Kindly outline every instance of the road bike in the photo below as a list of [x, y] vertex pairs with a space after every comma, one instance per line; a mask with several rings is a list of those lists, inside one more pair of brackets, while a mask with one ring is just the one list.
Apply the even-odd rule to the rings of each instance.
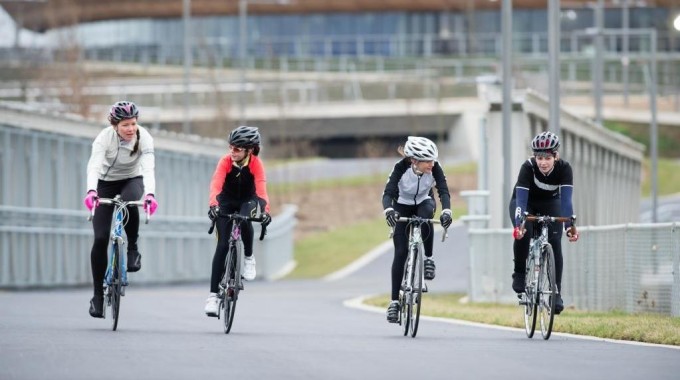
[[[422, 303], [422, 294], [427, 292], [427, 286], [424, 279], [424, 256], [425, 252], [421, 228], [422, 224], [433, 223], [439, 224], [440, 220], [423, 218], [416, 216], [410, 217], [399, 217], [396, 222], [403, 222], [408, 223], [407, 227], [409, 236], [408, 247], [408, 254], [401, 283], [399, 296], [400, 310], [398, 322], [403, 328], [404, 337], [410, 334], [415, 339], [418, 330], [420, 311]], [[442, 242], [448, 236], [445, 228], [442, 238]], [[394, 230], [393, 228], [389, 238], [393, 236]], [[430, 228], [430, 233], [433, 233], [432, 228]]]
[[[129, 217], [128, 206], [143, 206], [151, 201], [123, 201], [120, 195], [117, 195], [113, 198], [97, 198], [98, 205], [112, 205], [114, 209], [112, 220], [108, 253], [108, 263], [104, 278], [104, 310], [103, 308], [104, 319], [106, 316], [106, 309], [110, 308], [112, 319], [112, 330], [116, 332], [118, 324], [120, 310], [121, 296], [125, 296], [125, 287], [128, 286], [127, 269], [127, 259], [126, 250], [127, 242], [123, 231]], [[147, 206], [145, 209], [145, 223], [148, 224], [150, 217]], [[94, 215], [96, 207], [94, 206], [88, 219], [91, 221]]]
[[567, 217], [538, 216], [530, 215], [525, 211], [520, 229], [524, 230], [526, 222], [534, 223], [533, 234], [530, 241], [529, 250], [526, 261], [525, 286], [525, 292], [519, 295], [519, 304], [524, 306], [524, 313], [525, 331], [528, 338], [532, 338], [535, 332], [537, 316], [540, 322], [542, 338], [546, 340], [550, 338], [554, 320], [555, 301], [559, 291], [556, 282], [556, 274], [554, 253], [551, 245], [548, 241], [549, 225], [555, 222], [559, 223], [572, 222], [571, 230], [575, 233], [575, 216]]
[[[219, 290], [217, 295], [219, 302], [217, 318], [223, 320], [225, 335], [230, 332], [234, 319], [236, 307], [240, 291], [244, 289], [242, 274], [242, 270], [244, 259], [244, 247], [241, 232], [241, 224], [244, 222], [262, 222], [264, 218], [260, 217], [256, 218], [243, 215], [236, 213], [225, 215], [219, 215], [218, 218], [224, 218], [231, 222], [231, 230], [228, 243], [228, 250], [225, 261], [223, 274], [219, 283]], [[266, 226], [263, 223], [259, 240], [263, 240], [266, 233]], [[209, 230], [209, 234], [213, 232], [215, 225], [215, 220]]]

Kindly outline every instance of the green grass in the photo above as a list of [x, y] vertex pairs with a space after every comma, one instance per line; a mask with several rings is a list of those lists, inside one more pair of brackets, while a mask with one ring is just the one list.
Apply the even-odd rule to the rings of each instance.
[[[658, 181], [657, 194], [661, 196], [680, 193], [680, 161], [667, 159], [659, 159], [657, 167], [657, 175]], [[650, 160], [645, 160], [643, 164], [643, 177], [641, 193], [643, 197], [649, 197], [651, 194], [651, 165]]]
[[[658, 153], [659, 157], [670, 158], [680, 158], [680, 128], [669, 125], [658, 125]], [[650, 125], [609, 121], [605, 121], [604, 126], [609, 129], [620, 133], [642, 144], [646, 147], [645, 155], [649, 158], [650, 150]]]
[[[618, 311], [606, 312], [589, 312], [568, 308], [560, 315], [555, 317], [553, 331], [613, 339], [634, 341], [672, 345], [680, 345], [680, 318], [653, 314], [631, 314]], [[524, 329], [524, 323], [522, 310], [519, 306], [484, 303], [474, 304], [460, 302], [462, 294], [430, 293], [425, 296], [420, 314], [438, 317], [451, 318], [482, 323], [520, 328]], [[365, 304], [387, 308], [389, 297], [385, 295], [366, 299]]]
[[389, 230], [382, 217], [374, 220], [353, 225], [327, 232], [319, 233], [295, 243], [294, 249], [297, 266], [287, 278], [318, 278], [338, 270], [347, 265], [388, 239]]

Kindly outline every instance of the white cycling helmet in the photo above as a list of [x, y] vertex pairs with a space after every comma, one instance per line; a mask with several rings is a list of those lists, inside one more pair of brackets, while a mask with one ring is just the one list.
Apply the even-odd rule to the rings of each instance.
[[415, 159], [419, 161], [430, 161], [437, 160], [438, 156], [438, 150], [435, 143], [428, 139], [423, 137], [409, 136], [405, 145], [404, 146], [404, 153], [407, 157]]

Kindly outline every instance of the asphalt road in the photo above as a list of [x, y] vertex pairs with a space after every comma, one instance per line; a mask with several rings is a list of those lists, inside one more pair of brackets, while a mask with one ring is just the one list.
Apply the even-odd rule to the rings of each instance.
[[[389, 288], [389, 268], [392, 253], [387, 252], [357, 271], [335, 281], [249, 282], [238, 304], [236, 320], [229, 336], [223, 333], [220, 320], [205, 317], [202, 311], [208, 284], [153, 287], [134, 286], [134, 277], [123, 301], [118, 332], [110, 331], [110, 320], [92, 319], [87, 313], [90, 289], [66, 289], [47, 291], [0, 292], [0, 379], [197, 379], [218, 378], [241, 379], [403, 379], [409, 378], [448, 379], [548, 378], [553, 379], [677, 379], [680, 371], [680, 349], [626, 344], [554, 334], [548, 342], [540, 338], [527, 339], [523, 330], [483, 327], [470, 324], [422, 320], [417, 338], [404, 337], [399, 327], [385, 322], [384, 310], [363, 310], [345, 306], [345, 301], [367, 294], [386, 293]], [[438, 247], [435, 254], [438, 268], [437, 277], [430, 285], [432, 291], [465, 289], [466, 283], [466, 259], [457, 246], [466, 245], [462, 229], [453, 229], [446, 246]]]

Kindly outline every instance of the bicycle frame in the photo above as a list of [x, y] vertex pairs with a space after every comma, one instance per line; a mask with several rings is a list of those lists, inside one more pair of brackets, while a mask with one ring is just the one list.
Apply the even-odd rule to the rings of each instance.
[[[535, 216], [525, 213], [520, 229], [524, 230], [526, 222], [535, 222], [536, 224], [531, 237], [526, 261], [525, 292], [520, 297], [520, 305], [524, 305], [525, 330], [528, 337], [532, 338], [534, 334], [538, 312], [540, 315], [541, 332], [544, 339], [549, 339], [552, 330], [554, 315], [555, 299], [559, 293], [556, 282], [553, 246], [548, 242], [549, 225], [554, 222], [562, 223], [567, 222], [575, 223], [575, 216], [569, 217]], [[540, 233], [535, 229], [540, 226]]]
[[[231, 223], [231, 227], [228, 244], [228, 250], [225, 258], [224, 271], [218, 284], [219, 290], [218, 294], [219, 304], [217, 316], [220, 320], [220, 314], [224, 313], [224, 334], [230, 333], [234, 318], [236, 305], [240, 290], [244, 290], [243, 281], [241, 277], [242, 267], [244, 260], [244, 247], [241, 232], [241, 223], [253, 221], [258, 222], [263, 222], [262, 218], [254, 218], [235, 213], [227, 215], [221, 215], [218, 217], [228, 219]], [[266, 233], [266, 226], [263, 226], [259, 240], [263, 239]], [[214, 221], [208, 232], [211, 233], [214, 229], [215, 221]]]
[[[420, 308], [422, 301], [422, 293], [427, 292], [427, 288], [424, 278], [424, 244], [421, 230], [421, 226], [426, 223], [440, 223], [440, 220], [422, 218], [416, 216], [408, 218], [406, 217], [401, 217], [396, 221], [408, 223], [409, 233], [408, 250], [408, 254], [404, 268], [400, 293], [400, 305], [399, 324], [403, 325], [404, 337], [410, 333], [411, 337], [415, 338], [418, 328], [420, 312]], [[442, 238], [442, 242], [447, 236], [447, 230], [445, 228]], [[389, 235], [392, 237], [394, 233], [394, 227]]]
[[[123, 229], [128, 217], [128, 206], [144, 206], [148, 201], [123, 201], [120, 195], [117, 195], [113, 198], [97, 198], [97, 205], [111, 205], [114, 207], [110, 237], [110, 243], [108, 253], [109, 260], [103, 281], [104, 287], [105, 306], [110, 306], [112, 307], [112, 328], [115, 332], [117, 328], [120, 303], [120, 296], [125, 295], [124, 286], [128, 286], [127, 269], [127, 256], [124, 249], [127, 243], [123, 235]], [[148, 224], [151, 215], [145, 209], [145, 223]], [[93, 219], [96, 207], [92, 209], [88, 221]], [[105, 317], [106, 311], [106, 307], [103, 310]]]

